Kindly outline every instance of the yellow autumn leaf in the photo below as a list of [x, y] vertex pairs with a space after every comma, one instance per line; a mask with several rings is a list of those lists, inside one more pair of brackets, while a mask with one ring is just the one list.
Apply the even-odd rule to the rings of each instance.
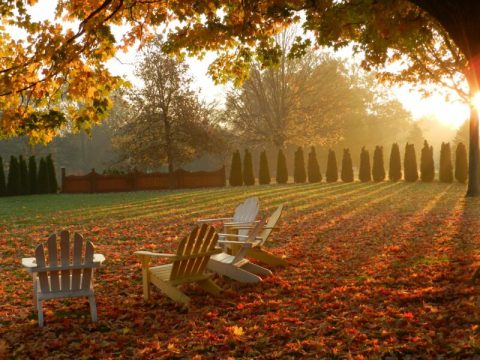
[[229, 328], [229, 329], [232, 334], [236, 336], [242, 336], [244, 333], [243, 327], [233, 326]]

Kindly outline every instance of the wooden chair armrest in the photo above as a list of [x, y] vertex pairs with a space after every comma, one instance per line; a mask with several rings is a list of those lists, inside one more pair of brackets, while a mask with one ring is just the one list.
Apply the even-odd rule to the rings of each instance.
[[29, 268], [36, 268], [37, 266], [36, 262], [36, 258], [32, 257], [28, 258], [22, 258], [22, 260], [21, 261], [23, 266]]
[[[258, 221], [260, 220], [256, 220], [252, 221], [248, 221], [242, 222], [243, 221], [235, 222], [229, 222], [222, 224], [225, 226], [229, 227], [242, 225], [249, 226], [254, 226], [253, 224], [260, 222]], [[249, 225], [250, 224], [252, 225]]]
[[182, 260], [194, 258], [208, 255], [212, 255], [217, 254], [222, 252], [222, 249], [218, 248], [202, 253], [198, 253], [187, 255], [165, 254], [166, 253], [157, 253], [146, 251], [136, 251], [134, 254], [142, 257], [146, 256], [155, 257], [163, 257], [168, 258], [174, 260]]
[[225, 221], [232, 220], [234, 219], [230, 217], [228, 218], [217, 218], [201, 219], [197, 220], [197, 223], [215, 222], [220, 221]]
[[175, 254], [157, 253], [156, 253], [148, 251], [135, 251], [134, 253], [135, 255], [144, 256], [158, 257], [162, 257], [174, 259], [178, 256]]
[[242, 247], [249, 248], [251, 248], [253, 244], [249, 242], [241, 241], [236, 241], [222, 240], [218, 240], [218, 243], [222, 244], [233, 245], [242, 245]]
[[245, 239], [249, 237], [248, 235], [232, 234], [222, 233], [218, 233], [219, 236], [228, 237], [234, 237], [241, 238], [245, 238]]

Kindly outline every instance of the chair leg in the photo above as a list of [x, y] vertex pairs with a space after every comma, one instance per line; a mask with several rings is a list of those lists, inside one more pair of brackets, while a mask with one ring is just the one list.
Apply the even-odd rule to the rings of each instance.
[[177, 288], [153, 276], [151, 278], [152, 283], [157, 287], [166, 295], [172, 299], [173, 301], [186, 305], [190, 302], [190, 298]]
[[242, 266], [241, 268], [249, 272], [259, 275], [265, 275], [267, 276], [272, 275], [272, 271], [259, 265], [248, 262], [248, 263]]
[[150, 275], [148, 265], [149, 267], [149, 258], [145, 257], [142, 257], [142, 278], [143, 292], [143, 296], [145, 301], [149, 301], [150, 297]]
[[253, 248], [248, 250], [247, 255], [252, 257], [260, 261], [273, 266], [284, 266], [288, 265], [287, 261], [268, 252], [261, 249], [260, 249]]
[[38, 300], [37, 298], [36, 304], [38, 319], [38, 323], [40, 327], [43, 327], [44, 325], [44, 320], [43, 311], [42, 300]]
[[33, 294], [34, 312], [38, 314], [37, 294], [37, 277], [35, 273], [34, 273], [32, 277], [33, 279]]
[[206, 291], [211, 294], [214, 295], [219, 295], [222, 290], [213, 280], [209, 279], [204, 279], [206, 280], [199, 281], [198, 284], [201, 287]]
[[89, 303], [92, 322], [96, 322], [98, 318], [97, 317], [97, 311], [95, 297], [96, 296], [93, 295], [89, 296]]

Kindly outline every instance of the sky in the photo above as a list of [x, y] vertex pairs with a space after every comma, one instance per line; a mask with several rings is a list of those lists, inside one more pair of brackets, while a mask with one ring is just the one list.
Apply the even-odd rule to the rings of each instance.
[[[446, 101], [443, 96], [439, 94], [424, 98], [420, 93], [410, 86], [392, 87], [391, 89], [393, 93], [406, 109], [410, 111], [415, 119], [419, 119], [426, 116], [431, 116], [435, 118], [443, 124], [453, 128], [459, 128], [469, 116], [469, 109], [467, 105], [458, 103], [454, 103]], [[220, 85], [215, 85], [207, 73], [209, 65], [215, 57], [214, 53], [210, 53], [202, 60], [195, 59], [191, 58], [187, 60], [190, 67], [190, 73], [194, 80], [193, 87], [198, 89], [202, 98], [207, 101], [215, 101], [220, 104], [223, 104], [224, 96], [228, 87]], [[128, 54], [118, 53], [116, 58], [108, 62], [107, 66], [113, 74], [125, 77], [129, 80], [135, 82], [133, 74], [134, 64], [137, 57], [136, 51], [133, 49]], [[56, 0], [40, 0], [35, 6], [32, 14], [34, 19], [40, 20], [45, 19], [53, 19], [53, 12], [55, 7], [51, 4]], [[114, 30], [115, 36], [119, 36], [124, 29], [118, 28]], [[352, 58], [351, 54], [346, 54], [345, 58]]]

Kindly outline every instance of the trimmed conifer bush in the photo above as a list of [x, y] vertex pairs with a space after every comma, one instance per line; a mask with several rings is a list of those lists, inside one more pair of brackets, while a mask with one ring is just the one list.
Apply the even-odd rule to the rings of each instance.
[[19, 156], [20, 179], [20, 192], [22, 195], [26, 195], [30, 193], [29, 189], [29, 185], [28, 172], [27, 163], [23, 156]]
[[373, 181], [377, 182], [381, 182], [385, 180], [385, 175], [386, 177], [384, 165], [383, 151], [383, 147], [381, 146], [376, 146], [374, 151], [373, 160], [372, 171], [372, 175]]
[[304, 159], [304, 155], [302, 147], [298, 147], [298, 148], [295, 153], [294, 158], [294, 182], [297, 183], [305, 183], [306, 181], [306, 173]]
[[243, 181], [245, 185], [254, 185], [255, 183], [255, 178], [253, 170], [253, 163], [251, 154], [249, 150], [245, 148], [243, 164], [244, 165], [243, 170]]
[[0, 156], [0, 196], [4, 196], [7, 195], [7, 192], [5, 175], [3, 161], [3, 160]]
[[282, 149], [279, 149], [277, 160], [277, 165], [276, 182], [280, 184], [284, 184], [288, 182], [288, 171], [286, 163], [286, 159]]
[[240, 153], [237, 149], [232, 155], [232, 159], [230, 171], [229, 182], [231, 186], [239, 186], [243, 185], [242, 166]]
[[449, 183], [453, 183], [453, 169], [451, 156], [451, 152], [450, 143], [444, 143], [442, 142], [440, 155], [440, 159], [439, 178], [440, 182]]
[[37, 175], [37, 166], [35, 156], [30, 156], [29, 158], [28, 165], [28, 169], [29, 189], [29, 193], [32, 194], [37, 194], [38, 192], [38, 187], [37, 180], [38, 182]]
[[49, 181], [49, 193], [57, 193], [58, 189], [58, 183], [57, 181], [55, 168], [51, 154], [49, 154], [46, 158], [47, 170]]
[[271, 180], [269, 169], [268, 160], [265, 149], [263, 150], [260, 155], [259, 172], [259, 184], [270, 184]]
[[400, 151], [399, 147], [397, 143], [393, 143], [391, 150], [389, 166], [389, 179], [394, 182], [398, 181], [402, 178], [401, 163], [401, 158]]
[[354, 180], [353, 166], [351, 156], [349, 149], [344, 149], [343, 152], [342, 163], [341, 176], [341, 180], [344, 182], [353, 182]]
[[327, 165], [326, 174], [326, 181], [330, 183], [333, 182], [337, 182], [338, 180], [338, 168], [337, 164], [336, 155], [334, 151], [330, 149], [328, 155]]
[[21, 194], [20, 172], [19, 163], [16, 157], [12, 156], [11, 156], [10, 160], [8, 177], [7, 190], [7, 194], [12, 196]]
[[316, 151], [314, 146], [312, 146], [310, 151], [308, 155], [308, 182], [310, 183], [314, 183], [321, 182], [322, 178], [319, 165], [316, 154]]
[[371, 168], [369, 154], [368, 150], [365, 149], [365, 147], [362, 147], [360, 157], [359, 176], [359, 180], [362, 182], [367, 182], [371, 181]]
[[406, 182], [414, 182], [418, 180], [418, 171], [416, 159], [416, 155], [415, 151], [414, 144], [409, 144], [407, 143], [405, 148], [404, 163], [404, 178]]
[[421, 152], [421, 162], [420, 166], [421, 172], [421, 182], [432, 182], [434, 179], [435, 171], [434, 167], [433, 152], [433, 147], [428, 144], [427, 140], [424, 140], [424, 145]]
[[49, 193], [50, 188], [49, 181], [48, 171], [46, 159], [42, 157], [40, 160], [39, 164], [38, 183], [38, 192], [41, 194], [45, 194]]
[[464, 144], [460, 142], [457, 146], [456, 150], [455, 159], [455, 178], [458, 182], [463, 183], [467, 182], [468, 174], [468, 170], [467, 153], [466, 148]]

